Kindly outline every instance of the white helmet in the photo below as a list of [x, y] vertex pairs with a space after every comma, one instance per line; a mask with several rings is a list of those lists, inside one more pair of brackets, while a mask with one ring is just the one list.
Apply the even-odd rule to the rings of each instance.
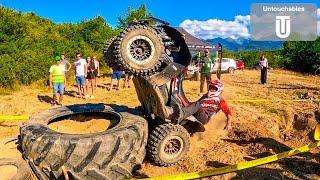
[[219, 80], [211, 80], [207, 82], [208, 84], [208, 96], [211, 97], [216, 96], [220, 96], [223, 91], [224, 87], [223, 83]]

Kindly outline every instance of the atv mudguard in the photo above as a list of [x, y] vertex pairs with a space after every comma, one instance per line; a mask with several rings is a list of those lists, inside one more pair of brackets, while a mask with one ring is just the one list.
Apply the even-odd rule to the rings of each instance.
[[166, 32], [164, 33], [170, 37], [170, 39], [174, 40], [174, 44], [165, 48], [164, 66], [166, 66], [161, 71], [147, 78], [147, 79], [152, 85], [161, 86], [165, 84], [170, 81], [171, 81], [171, 79], [176, 77], [183, 73], [184, 71], [190, 63], [191, 61], [191, 55], [187, 45], [184, 39], [182, 34], [177, 30], [176, 29], [166, 25], [160, 27]]

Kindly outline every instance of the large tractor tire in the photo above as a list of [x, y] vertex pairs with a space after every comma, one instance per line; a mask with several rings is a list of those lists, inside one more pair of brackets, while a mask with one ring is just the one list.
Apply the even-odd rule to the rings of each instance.
[[123, 30], [114, 43], [115, 43], [114, 56], [124, 69], [130, 71], [135, 74], [144, 76], [154, 74], [161, 65], [163, 60], [164, 52], [164, 46], [161, 38], [154, 29], [148, 26], [144, 25], [133, 25], [127, 29]]
[[190, 146], [190, 136], [186, 129], [182, 125], [166, 124], [162, 124], [154, 129], [151, 133], [149, 137], [147, 148], [147, 154], [152, 161], [156, 164], [162, 166], [168, 166], [173, 165], [182, 160], [188, 151]]
[[[136, 111], [121, 107], [116, 107], [112, 108], [102, 104], [86, 104], [82, 105], [75, 105], [55, 108], [38, 114], [25, 123], [20, 129], [21, 136], [19, 140], [23, 155], [27, 160], [39, 179], [58, 179], [63, 177], [63, 167], [71, 179], [124, 179], [132, 177], [132, 171], [140, 166], [145, 156], [145, 146], [147, 142], [148, 131], [146, 120], [138, 115]], [[57, 132], [48, 128], [48, 124], [57, 121], [74, 114], [95, 115], [98, 114], [105, 117], [111, 121], [109, 128], [102, 132], [78, 135], [79, 134], [66, 134]]]
[[[0, 161], [0, 167], [3, 166], [12, 166], [16, 167], [17, 171], [17, 173], [11, 177], [5, 177], [10, 179], [8, 180], [33, 180], [34, 178], [33, 174], [30, 167], [29, 167], [28, 163], [27, 163], [21, 159], [22, 160], [18, 159], [6, 158], [1, 158]], [[1, 173], [2, 178], [6, 178], [3, 176], [5, 175]]]

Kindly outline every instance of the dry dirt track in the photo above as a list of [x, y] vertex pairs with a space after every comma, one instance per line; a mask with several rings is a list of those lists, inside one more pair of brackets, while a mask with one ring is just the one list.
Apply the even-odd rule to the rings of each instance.
[[[195, 134], [192, 138], [190, 151], [184, 160], [175, 166], [167, 167], [158, 167], [153, 165], [146, 160], [142, 169], [136, 177], [148, 177], [185, 172], [197, 171], [236, 163], [285, 151], [293, 147], [300, 146], [313, 141], [309, 137], [316, 122], [314, 113], [319, 107], [319, 103], [311, 102], [229, 102], [233, 112], [233, 130], [228, 132], [223, 130], [224, 116], [220, 112], [206, 127], [206, 131], [204, 135]], [[259, 84], [259, 71], [247, 70], [233, 74], [223, 74], [222, 79], [225, 83], [225, 90], [223, 95], [227, 101], [237, 99], [320, 99], [320, 77], [310, 76], [304, 76], [293, 72], [276, 70], [269, 72], [268, 85], [263, 86]], [[210, 179], [320, 179], [320, 161], [318, 149], [311, 152], [307, 153], [274, 163], [238, 172], [215, 177]], [[51, 95], [50, 90], [36, 86], [22, 88], [21, 90], [10, 95], [0, 95], [0, 115], [29, 115], [50, 108], [48, 101]], [[103, 102], [109, 104], [127, 105], [132, 108], [139, 105], [134, 89], [123, 89], [119, 91], [107, 92], [104, 88], [108, 80], [104, 79], [97, 90], [96, 99], [84, 100], [75, 98], [75, 88], [71, 86], [65, 98], [65, 104]], [[21, 157], [13, 143], [4, 145], [5, 141], [9, 140], [12, 136], [17, 135], [21, 121], [0, 121], [0, 157]], [[100, 131], [102, 126], [108, 124], [97, 119], [95, 122], [78, 123], [68, 123], [62, 122], [64, 131], [72, 132], [80, 126], [91, 131]], [[184, 87], [187, 97], [195, 101], [198, 97], [199, 82], [185, 80]], [[100, 124], [95, 128], [94, 123]]]

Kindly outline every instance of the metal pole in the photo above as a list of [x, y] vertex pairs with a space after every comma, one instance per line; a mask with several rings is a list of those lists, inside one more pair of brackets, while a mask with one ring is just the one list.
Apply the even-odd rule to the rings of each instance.
[[218, 43], [218, 58], [217, 62], [218, 60], [217, 64], [218, 62], [217, 73], [217, 79], [219, 79], [220, 81], [221, 77], [221, 68], [222, 54], [222, 47], [221, 43]]
[[200, 79], [200, 73], [201, 69], [200, 62], [200, 50], [198, 53], [198, 59], [197, 57], [198, 63], [198, 70], [195, 74], [196, 76], [195, 80], [196, 78], [196, 81], [199, 81]]

